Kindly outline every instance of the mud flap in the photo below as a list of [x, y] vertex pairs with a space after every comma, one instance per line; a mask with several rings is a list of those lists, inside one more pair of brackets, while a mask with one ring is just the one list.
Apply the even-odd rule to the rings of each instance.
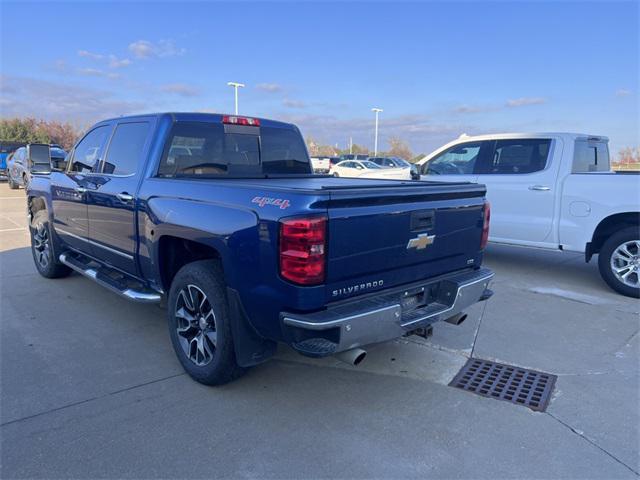
[[231, 320], [232, 318], [231, 326], [234, 342], [236, 361], [242, 367], [250, 367], [264, 362], [274, 355], [277, 346], [276, 342], [266, 339], [259, 334], [250, 323], [242, 305], [238, 292], [232, 288], [227, 288], [227, 295]]

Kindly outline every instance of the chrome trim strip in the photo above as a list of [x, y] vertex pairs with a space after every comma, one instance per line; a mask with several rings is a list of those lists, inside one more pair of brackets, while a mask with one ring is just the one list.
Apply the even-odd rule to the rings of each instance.
[[399, 308], [401, 304], [393, 304], [377, 309], [368, 311], [326, 322], [310, 322], [288, 317], [284, 317], [283, 322], [288, 325], [297, 326], [314, 330], [322, 330], [330, 327], [333, 325], [338, 325], [361, 317]]
[[119, 251], [91, 240], [84, 237], [79, 236], [60, 228], [54, 227], [56, 231], [88, 243], [91, 245], [99, 247], [121, 256], [130, 260], [133, 260], [134, 258], [132, 255]]

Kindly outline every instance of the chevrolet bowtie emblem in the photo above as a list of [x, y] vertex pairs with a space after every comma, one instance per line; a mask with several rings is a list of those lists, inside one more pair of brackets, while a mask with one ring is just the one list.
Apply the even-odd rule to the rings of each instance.
[[426, 233], [420, 234], [416, 237], [409, 240], [406, 249], [410, 249], [414, 248], [418, 250], [425, 249], [429, 245], [433, 244], [435, 239], [435, 235], [429, 235]]

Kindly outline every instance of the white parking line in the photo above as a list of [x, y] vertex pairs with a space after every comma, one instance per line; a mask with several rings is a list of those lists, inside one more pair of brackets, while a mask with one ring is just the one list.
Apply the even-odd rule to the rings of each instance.
[[0, 200], [15, 200], [19, 199], [21, 200], [25, 200], [25, 198], [23, 197], [0, 197]]
[[18, 228], [14, 228], [4, 229], [0, 229], [0, 232], [5, 232], [16, 231], [27, 230], [27, 228], [25, 227], [22, 227]]

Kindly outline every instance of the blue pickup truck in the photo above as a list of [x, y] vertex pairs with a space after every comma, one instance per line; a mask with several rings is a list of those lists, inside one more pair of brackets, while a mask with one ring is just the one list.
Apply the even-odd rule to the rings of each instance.
[[494, 273], [480, 266], [490, 224], [484, 186], [472, 184], [337, 178], [313, 174], [303, 138], [294, 125], [263, 119], [202, 113], [165, 113], [107, 120], [94, 125], [69, 153], [64, 170], [42, 168], [42, 153], [33, 145], [30, 151], [39, 156], [27, 192], [33, 259], [40, 274], [48, 278], [63, 277], [74, 271], [131, 300], [166, 305], [171, 342], [183, 367], [196, 381], [214, 386], [237, 378], [246, 368], [264, 361], [274, 353], [278, 341], [286, 343], [303, 355], [314, 357], [336, 355], [355, 364], [367, 354], [361, 347], [411, 334], [428, 335], [433, 322], [445, 320], [458, 325], [465, 318], [464, 309], [491, 296], [488, 286]]

